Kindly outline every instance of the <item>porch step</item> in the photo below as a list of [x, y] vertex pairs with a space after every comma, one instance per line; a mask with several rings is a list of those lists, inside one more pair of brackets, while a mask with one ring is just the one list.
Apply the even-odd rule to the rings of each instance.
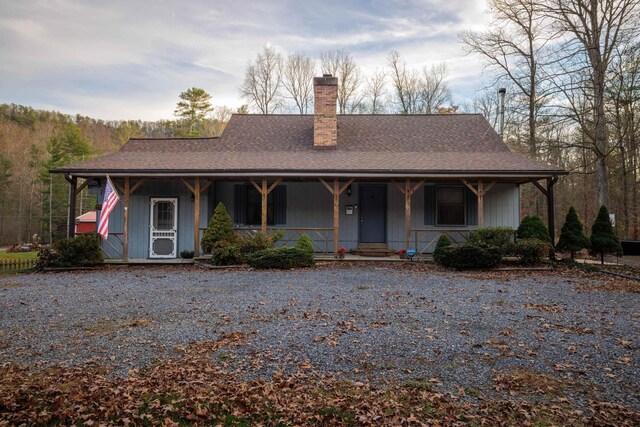
[[386, 243], [362, 243], [364, 244], [359, 244], [357, 249], [350, 250], [351, 254], [366, 257], [388, 257], [395, 254], [394, 250], [389, 249]]
[[361, 250], [370, 249], [388, 249], [388, 245], [385, 243], [359, 243], [358, 246], [358, 250], [363, 249]]

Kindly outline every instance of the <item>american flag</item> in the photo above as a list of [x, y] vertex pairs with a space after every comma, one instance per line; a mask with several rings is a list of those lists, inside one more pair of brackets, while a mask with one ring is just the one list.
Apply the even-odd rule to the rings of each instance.
[[98, 233], [105, 241], [108, 237], [108, 225], [109, 223], [108, 218], [111, 212], [119, 201], [119, 197], [108, 175], [105, 189], [101, 212], [99, 221], [97, 229], [98, 229]]

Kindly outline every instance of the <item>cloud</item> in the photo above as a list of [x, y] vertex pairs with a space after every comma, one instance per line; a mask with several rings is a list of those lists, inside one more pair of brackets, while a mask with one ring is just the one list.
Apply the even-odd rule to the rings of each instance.
[[107, 119], [141, 118], [150, 120], [171, 117], [179, 93], [189, 87], [198, 85], [214, 95], [214, 103], [236, 107], [243, 103], [238, 91], [246, 65], [267, 42], [283, 52], [304, 52], [318, 58], [321, 52], [341, 48], [348, 49], [366, 73], [385, 66], [387, 53], [397, 48], [410, 66], [420, 67], [443, 61], [447, 63], [453, 83], [460, 82], [461, 91], [453, 87], [455, 97], [469, 96], [471, 81], [480, 81], [482, 69], [476, 59], [465, 56], [456, 36], [463, 29], [480, 29], [486, 24], [482, 18], [483, 3], [474, 0], [452, 1], [437, 0], [415, 1], [345, 1], [335, 0], [304, 2], [291, 0], [279, 1], [199, 1], [179, 2], [163, 0], [113, 1], [49, 0], [4, 3], [0, 24], [0, 102], [13, 102]]

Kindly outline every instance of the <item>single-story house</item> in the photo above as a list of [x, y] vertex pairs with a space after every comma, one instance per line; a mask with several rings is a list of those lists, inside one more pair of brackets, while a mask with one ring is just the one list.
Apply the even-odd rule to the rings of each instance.
[[[447, 233], [456, 238], [479, 226], [518, 226], [520, 215], [520, 185], [531, 181], [547, 196], [549, 210], [553, 211], [553, 184], [565, 171], [559, 167], [532, 160], [511, 151], [484, 117], [478, 114], [364, 115], [336, 115], [337, 78], [327, 75], [314, 79], [314, 115], [275, 115], [233, 114], [220, 138], [133, 138], [115, 153], [51, 171], [65, 174], [74, 195], [87, 185], [93, 186], [101, 201], [107, 173], [119, 191], [121, 199], [110, 217], [108, 240], [102, 243], [106, 257], [127, 261], [131, 258], [176, 258], [183, 249], [201, 253], [199, 242], [217, 203], [223, 201], [240, 233], [254, 230], [285, 229], [283, 244], [294, 242], [301, 233], [306, 233], [313, 239], [317, 251], [337, 254], [339, 249], [387, 251], [412, 248], [422, 253], [432, 251], [439, 234]], [[70, 197], [70, 204], [74, 212], [75, 197]]]

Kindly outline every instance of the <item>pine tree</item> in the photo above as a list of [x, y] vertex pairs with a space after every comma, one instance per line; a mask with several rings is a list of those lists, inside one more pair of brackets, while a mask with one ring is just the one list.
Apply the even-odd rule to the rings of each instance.
[[236, 239], [235, 233], [234, 233], [232, 220], [224, 204], [221, 201], [216, 207], [212, 216], [209, 222], [209, 225], [202, 238], [201, 243], [204, 252], [211, 252], [211, 251], [216, 243], [222, 241], [233, 243]]
[[175, 115], [185, 120], [186, 124], [188, 128], [186, 132], [181, 132], [182, 135], [192, 137], [203, 136], [202, 128], [202, 124], [207, 113], [214, 111], [210, 102], [211, 96], [204, 89], [193, 87], [180, 94], [180, 99], [174, 112]]
[[583, 231], [583, 226], [574, 208], [570, 207], [564, 223], [556, 249], [560, 251], [569, 251], [571, 254], [571, 259], [575, 259], [575, 253], [580, 250], [589, 247], [589, 241]]
[[604, 253], [614, 253], [618, 255], [622, 255], [622, 248], [618, 238], [615, 234], [612, 227], [608, 211], [606, 206], [602, 205], [591, 229], [591, 236], [590, 240], [591, 244], [591, 253], [600, 255], [601, 263], [604, 264]]

